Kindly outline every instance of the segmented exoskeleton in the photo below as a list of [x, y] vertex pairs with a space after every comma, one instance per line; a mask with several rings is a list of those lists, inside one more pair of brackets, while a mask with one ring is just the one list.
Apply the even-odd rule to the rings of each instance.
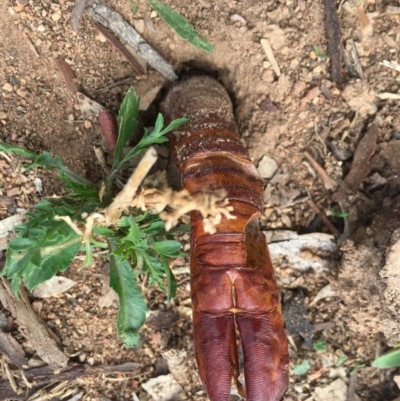
[[193, 309], [195, 351], [201, 378], [211, 401], [228, 401], [232, 379], [236, 380], [239, 374], [236, 333], [237, 328], [243, 350], [245, 382], [248, 401], [275, 401], [280, 400], [287, 386], [289, 356], [286, 336], [282, 320], [279, 293], [264, 234], [259, 229], [258, 219], [263, 211], [263, 182], [241, 139], [233, 116], [231, 100], [222, 85], [214, 79], [204, 75], [194, 75], [182, 80], [169, 91], [164, 106], [167, 117], [172, 120], [181, 117], [189, 118], [190, 122], [174, 131], [176, 140], [175, 149], [183, 186], [191, 194], [225, 188], [235, 219], [222, 218], [215, 234], [205, 233], [201, 214], [195, 211], [191, 213], [191, 290]]

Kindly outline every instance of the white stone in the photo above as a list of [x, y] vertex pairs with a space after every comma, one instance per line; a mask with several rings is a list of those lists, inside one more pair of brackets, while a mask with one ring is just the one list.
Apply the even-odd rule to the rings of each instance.
[[260, 161], [258, 165], [258, 170], [262, 178], [266, 178], [268, 179], [272, 177], [275, 173], [278, 168], [278, 166], [275, 160], [264, 155]]

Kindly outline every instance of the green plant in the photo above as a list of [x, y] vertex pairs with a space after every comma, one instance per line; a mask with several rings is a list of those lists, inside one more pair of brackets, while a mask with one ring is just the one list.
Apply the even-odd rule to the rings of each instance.
[[329, 59], [329, 56], [321, 52], [321, 51], [317, 45], [313, 45], [313, 48], [315, 53], [318, 58], [323, 59]]
[[316, 351], [322, 352], [326, 350], [326, 342], [320, 339], [316, 342], [315, 342], [313, 346]]
[[10, 241], [6, 256], [6, 263], [1, 275], [11, 280], [13, 292], [17, 295], [22, 281], [30, 291], [59, 272], [65, 271], [79, 251], [86, 254], [84, 265], [90, 265], [93, 261], [92, 248], [108, 248], [110, 260], [110, 286], [117, 292], [120, 302], [117, 324], [118, 333], [127, 346], [136, 346], [139, 341], [139, 330], [145, 321], [146, 305], [138, 282], [138, 277], [146, 276], [149, 285], [155, 283], [171, 297], [175, 295], [176, 283], [166, 258], [174, 258], [182, 254], [180, 250], [182, 245], [165, 232], [165, 225], [159, 216], [139, 209], [131, 210], [129, 214], [122, 214], [112, 225], [106, 226], [103, 218], [103, 224], [88, 227], [91, 216], [100, 215], [110, 205], [113, 199], [115, 183], [122, 170], [129, 166], [129, 159], [144, 152], [149, 146], [167, 141], [166, 134], [189, 120], [183, 118], [172, 121], [165, 129], [163, 116], [159, 113], [152, 131], [145, 129], [143, 138], [123, 157], [123, 148], [126, 142], [131, 139], [138, 125], [139, 99], [132, 87], [128, 92], [121, 106], [119, 114], [121, 119], [113, 165], [101, 188], [67, 168], [58, 157], [54, 157], [47, 153], [37, 154], [10, 144], [0, 143], [0, 151], [17, 154], [31, 161], [25, 168], [29, 169], [37, 167], [57, 170], [68, 195], [58, 198], [43, 199], [35, 205], [32, 211], [26, 214], [27, 219], [25, 223], [16, 227], [17, 236]]
[[398, 349], [381, 356], [372, 362], [372, 367], [379, 368], [389, 368], [400, 367], [400, 349]]
[[199, 48], [208, 52], [214, 51], [214, 47], [205, 39], [201, 37], [191, 24], [182, 16], [160, 1], [158, 0], [148, 0], [150, 4], [163, 20], [172, 28], [173, 28], [178, 35], [193, 45]]
[[346, 361], [347, 357], [346, 355], [342, 354], [338, 359], [335, 364], [336, 367], [339, 367], [340, 366]]
[[311, 367], [309, 362], [307, 360], [303, 360], [300, 364], [294, 366], [292, 372], [296, 375], [302, 375], [307, 373]]

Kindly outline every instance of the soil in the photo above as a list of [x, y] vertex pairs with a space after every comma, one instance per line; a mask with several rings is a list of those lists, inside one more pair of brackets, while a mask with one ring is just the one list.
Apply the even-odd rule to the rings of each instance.
[[[303, 298], [295, 306], [309, 329], [292, 333], [290, 343], [291, 373], [289, 388], [283, 400], [396, 400], [400, 395], [399, 388], [393, 379], [397, 370], [376, 370], [369, 365], [399, 339], [399, 308], [384, 309], [395, 300], [399, 267], [392, 264], [380, 275], [386, 259], [385, 249], [394, 245], [396, 238], [391, 235], [398, 228], [400, 183], [400, 127], [399, 100], [379, 100], [380, 93], [399, 94], [400, 72], [382, 65], [383, 60], [398, 62], [400, 46], [400, 17], [396, 1], [364, 0], [364, 7], [369, 23], [365, 23], [354, 5], [345, 2], [339, 12], [344, 47], [350, 53], [354, 42], [364, 79], [342, 66], [342, 83], [336, 84], [330, 80], [330, 62], [324, 55], [327, 51], [323, 2], [296, 0], [262, 2], [253, 0], [190, 1], [164, 0], [167, 4], [189, 20], [215, 47], [214, 53], [203, 52], [180, 38], [160, 19], [145, 0], [134, 1], [134, 13], [129, 1], [106, 0], [107, 4], [121, 14], [180, 73], [192, 68], [204, 70], [218, 76], [232, 97], [241, 134], [256, 165], [266, 155], [279, 165], [271, 188], [266, 181], [264, 226], [268, 229], [285, 229], [300, 232], [329, 232], [329, 228], [310, 201], [326, 214], [341, 235], [338, 241], [343, 257], [328, 270], [303, 272], [277, 265], [276, 269], [285, 304], [293, 296]], [[127, 62], [93, 26], [88, 16], [83, 17], [79, 31], [74, 30], [71, 23], [72, 0], [4, 0], [0, 5], [0, 140], [38, 152], [45, 150], [62, 158], [67, 166], [97, 183], [104, 175], [93, 150], [103, 142], [97, 117], [82, 113], [74, 94], [68, 90], [54, 60], [61, 57], [71, 66], [84, 93], [113, 112], [117, 112], [125, 93], [131, 84], [142, 97], [159, 85], [164, 87], [142, 118], [150, 125], [169, 82], [139, 59], [146, 73], [138, 77]], [[118, 374], [79, 379], [70, 384], [83, 400], [116, 399], [153, 400], [141, 385], [150, 379], [168, 372], [162, 352], [172, 349], [184, 352], [185, 380], [181, 383], [186, 400], [206, 400], [196, 369], [193, 350], [188, 268], [188, 260], [179, 260], [174, 267], [179, 285], [176, 299], [167, 302], [165, 295], [152, 287], [145, 294], [151, 317], [142, 330], [140, 347], [126, 349], [115, 330], [116, 309], [113, 301], [106, 303], [108, 262], [98, 255], [92, 268], [81, 269], [81, 261], [77, 259], [65, 275], [78, 283], [61, 296], [40, 300], [35, 310], [60, 339], [62, 348], [72, 361], [97, 366], [134, 362], [140, 364], [134, 375]], [[0, 156], [0, 218], [11, 216], [20, 208], [28, 209], [44, 196], [59, 195], [61, 186], [55, 175], [47, 172], [24, 172], [19, 166], [19, 158]], [[359, 184], [339, 198], [332, 196], [351, 168], [355, 150], [372, 123], [377, 127], [376, 141]], [[36, 361], [35, 353], [18, 333], [18, 321], [8, 328], [22, 344], [30, 366]], [[268, 59], [260, 41], [268, 38], [280, 70], [279, 76]], [[328, 283], [336, 295], [311, 302]], [[343, 383], [345, 392], [335, 396], [328, 392], [332, 383]], [[310, 366], [307, 372], [296, 374], [294, 368], [306, 361]], [[43, 180], [43, 193], [38, 193], [33, 180], [38, 176]], [[322, 167], [325, 177], [305, 155], [306, 151]], [[326, 348], [319, 352], [310, 346], [320, 339]], [[336, 183], [332, 188], [327, 181], [326, 175]], [[339, 212], [346, 212], [345, 218], [337, 217]], [[10, 316], [4, 309], [1, 316]]]

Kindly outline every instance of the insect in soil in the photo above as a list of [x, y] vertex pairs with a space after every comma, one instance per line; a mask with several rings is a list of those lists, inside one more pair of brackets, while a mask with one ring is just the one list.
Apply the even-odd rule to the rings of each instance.
[[235, 219], [222, 218], [214, 235], [204, 231], [202, 217], [198, 211], [191, 212], [191, 291], [193, 311], [195, 353], [202, 382], [211, 401], [228, 401], [233, 379], [240, 391], [244, 391], [238, 381], [239, 371], [238, 355], [236, 338], [238, 333], [243, 351], [245, 384], [248, 401], [275, 401], [280, 400], [287, 386], [289, 361], [287, 341], [282, 319], [278, 289], [265, 237], [259, 227], [258, 219], [263, 211], [263, 181], [250, 159], [246, 148], [240, 138], [233, 114], [231, 101], [226, 91], [218, 81], [205, 75], [192, 75], [181, 81], [170, 90], [164, 104], [167, 118], [171, 120], [181, 117], [188, 117], [190, 122], [174, 130], [176, 158], [183, 187], [193, 194], [225, 188]]

